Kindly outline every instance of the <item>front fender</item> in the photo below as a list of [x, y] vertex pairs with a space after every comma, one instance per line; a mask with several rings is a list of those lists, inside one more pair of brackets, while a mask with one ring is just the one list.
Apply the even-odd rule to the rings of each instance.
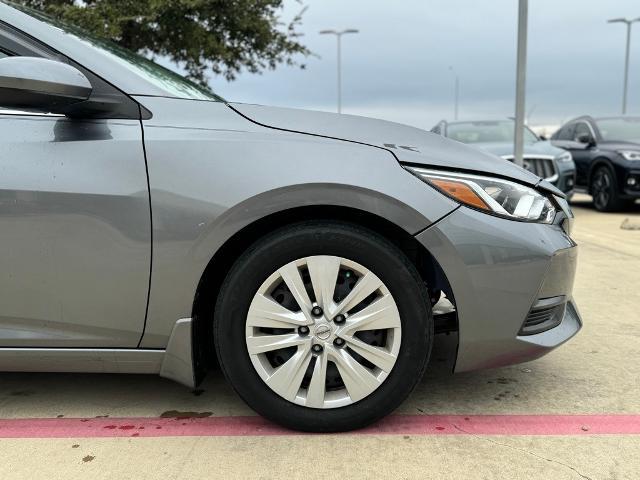
[[374, 213], [414, 235], [457, 207], [456, 203], [431, 188], [401, 167], [391, 153], [383, 149], [347, 142], [270, 129], [253, 124], [235, 113], [223, 104], [155, 98], [139, 98], [154, 115], [144, 126], [153, 218], [153, 264], [147, 321], [141, 348], [164, 348], [176, 319], [190, 317], [198, 283], [211, 258], [233, 235], [248, 225], [269, 215], [296, 207], [319, 205], [343, 206]]

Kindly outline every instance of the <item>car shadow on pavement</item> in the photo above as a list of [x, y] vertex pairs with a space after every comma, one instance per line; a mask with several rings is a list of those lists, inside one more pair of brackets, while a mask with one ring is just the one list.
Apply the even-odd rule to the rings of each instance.
[[[154, 417], [180, 414], [206, 416], [253, 415], [253, 413], [226, 383], [219, 369], [215, 368], [206, 377], [202, 384], [193, 390], [168, 380], [152, 375], [25, 373], [0, 373], [0, 418], [79, 418], [110, 417]], [[539, 360], [535, 367], [520, 366], [452, 375], [457, 339], [455, 334], [436, 336], [430, 365], [425, 376], [413, 393], [395, 413], [402, 414], [438, 414], [461, 413], [469, 414], [525, 412], [536, 402], [544, 402], [544, 394], [534, 377], [544, 377], [544, 363]]]

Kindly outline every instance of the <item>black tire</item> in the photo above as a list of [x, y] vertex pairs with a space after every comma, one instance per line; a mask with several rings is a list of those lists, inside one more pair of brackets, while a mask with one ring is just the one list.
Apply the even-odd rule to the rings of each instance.
[[[358, 429], [378, 420], [391, 412], [403, 402], [423, 376], [431, 350], [433, 335], [433, 318], [428, 294], [423, 282], [415, 267], [402, 251], [383, 237], [369, 230], [349, 224], [329, 221], [315, 221], [302, 223], [280, 229], [255, 243], [235, 263], [222, 286], [215, 309], [214, 322], [214, 341], [220, 365], [228, 381], [249, 406], [268, 419], [292, 429], [315, 432], [334, 432]], [[395, 365], [384, 382], [368, 396], [357, 402], [338, 408], [316, 409], [295, 404], [286, 400], [270, 389], [255, 370], [247, 350], [245, 333], [247, 313], [255, 293], [263, 282], [280, 267], [294, 260], [315, 255], [331, 255], [343, 257], [359, 263], [377, 275], [384, 283], [395, 300], [399, 311], [402, 334], [400, 349]]]
[[621, 210], [629, 206], [630, 202], [627, 200], [619, 198], [618, 188], [615, 175], [613, 171], [609, 166], [604, 165], [596, 168], [591, 177], [590, 192], [593, 198], [594, 207], [599, 211], [604, 212], [609, 212]]

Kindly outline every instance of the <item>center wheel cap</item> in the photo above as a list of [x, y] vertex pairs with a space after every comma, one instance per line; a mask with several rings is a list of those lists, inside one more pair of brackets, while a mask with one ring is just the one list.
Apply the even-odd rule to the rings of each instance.
[[323, 340], [327, 340], [331, 336], [332, 330], [327, 324], [321, 324], [316, 326], [314, 330], [314, 334], [318, 339]]

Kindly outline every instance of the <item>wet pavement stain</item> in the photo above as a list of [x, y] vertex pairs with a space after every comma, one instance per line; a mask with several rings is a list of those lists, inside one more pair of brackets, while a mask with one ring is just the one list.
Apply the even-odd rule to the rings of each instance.
[[18, 391], [12, 392], [8, 395], [13, 396], [25, 397], [34, 395], [36, 393], [35, 391], [25, 390], [23, 391]]
[[186, 411], [171, 410], [163, 412], [160, 416], [162, 418], [173, 418], [177, 419], [196, 418], [201, 418], [210, 417], [212, 414], [212, 412], [196, 412]]

